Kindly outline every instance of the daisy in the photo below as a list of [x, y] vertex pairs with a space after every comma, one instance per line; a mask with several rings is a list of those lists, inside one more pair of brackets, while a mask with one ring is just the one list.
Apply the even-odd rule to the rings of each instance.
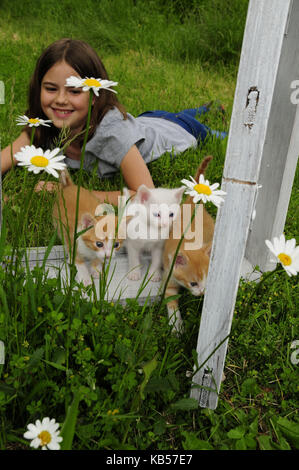
[[299, 268], [299, 246], [296, 248], [296, 242], [295, 238], [286, 241], [283, 233], [279, 238], [275, 237], [272, 244], [269, 240], [265, 240], [265, 242], [270, 251], [275, 255], [275, 259], [272, 261], [280, 262], [283, 267], [289, 276], [297, 275]]
[[117, 93], [117, 92], [109, 87], [118, 85], [118, 82], [115, 82], [108, 80], [98, 78], [96, 79], [92, 77], [91, 78], [87, 78], [87, 77], [83, 79], [75, 76], [71, 76], [66, 79], [66, 86], [78, 88], [78, 87], [82, 87], [83, 91], [87, 91], [91, 89], [92, 89], [96, 96], [99, 96], [99, 90], [104, 89]]
[[198, 184], [190, 175], [191, 181], [184, 179], [180, 181], [188, 188], [185, 193], [193, 197], [193, 202], [196, 203], [200, 201], [200, 199], [204, 203], [211, 201], [215, 206], [219, 207], [224, 200], [221, 196], [227, 195], [225, 194], [227, 193], [221, 190], [216, 190], [220, 184], [217, 183], [210, 185], [208, 180], [205, 180], [203, 175], [201, 173], [200, 178]]
[[28, 171], [32, 171], [34, 174], [38, 174], [39, 172], [44, 170], [48, 173], [53, 175], [54, 177], [58, 178], [58, 174], [56, 170], [62, 170], [67, 167], [65, 163], [61, 162], [65, 157], [64, 155], [58, 155], [61, 149], [57, 148], [51, 151], [46, 149], [45, 153], [41, 148], [37, 148], [33, 145], [28, 145], [21, 148], [21, 151], [15, 154], [14, 157], [18, 162], [18, 165], [27, 167]]
[[35, 448], [42, 447], [42, 450], [60, 450], [60, 442], [64, 439], [59, 436], [59, 423], [56, 423], [54, 418], [50, 420], [48, 417], [42, 419], [42, 423], [38, 420], [33, 424], [31, 423], [27, 425], [28, 430], [24, 434], [24, 438], [31, 440], [30, 446]]
[[29, 127], [37, 127], [41, 125], [48, 127], [50, 127], [49, 123], [53, 122], [50, 120], [45, 120], [38, 118], [29, 118], [25, 115], [22, 116], [18, 116], [16, 120], [17, 121], [17, 125], [29, 125]]

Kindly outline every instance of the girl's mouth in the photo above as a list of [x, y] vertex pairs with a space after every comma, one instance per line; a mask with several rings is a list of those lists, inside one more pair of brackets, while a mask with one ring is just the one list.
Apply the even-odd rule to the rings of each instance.
[[54, 108], [52, 108], [52, 110], [55, 116], [58, 118], [64, 119], [70, 116], [73, 112], [73, 110], [66, 110]]

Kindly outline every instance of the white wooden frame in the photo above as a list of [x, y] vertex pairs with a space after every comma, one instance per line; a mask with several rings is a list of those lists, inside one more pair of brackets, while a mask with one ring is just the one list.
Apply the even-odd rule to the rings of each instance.
[[[254, 268], [257, 264], [262, 271], [273, 269], [264, 241], [283, 232], [299, 150], [299, 114], [295, 105], [290, 102], [290, 83], [299, 76], [299, 0], [250, 0], [243, 42], [222, 182], [222, 189], [227, 192], [224, 203], [217, 215], [210, 265], [197, 345], [198, 365], [203, 365], [194, 375], [191, 397], [198, 399], [200, 406], [215, 409], [217, 404], [238, 287], [242, 262], [245, 256]], [[251, 219], [255, 209], [257, 217]]]

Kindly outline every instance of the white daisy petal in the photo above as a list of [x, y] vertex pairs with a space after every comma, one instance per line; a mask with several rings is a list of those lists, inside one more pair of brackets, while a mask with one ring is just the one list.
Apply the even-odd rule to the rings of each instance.
[[219, 187], [219, 183], [215, 183], [210, 185], [209, 181], [204, 179], [204, 175], [202, 173], [199, 177], [199, 182], [197, 183], [194, 178], [190, 177], [191, 181], [185, 179], [181, 180], [182, 184], [188, 188], [185, 191], [185, 193], [193, 197], [193, 202], [196, 203], [201, 201], [205, 204], [207, 202], [212, 202], [215, 206], [219, 208], [224, 200], [221, 196], [225, 196], [226, 192], [216, 189]]
[[290, 240], [286, 240], [283, 233], [279, 238], [274, 236], [272, 244], [270, 240], [264, 240], [267, 246], [271, 253], [275, 255], [275, 261], [280, 263], [286, 272], [290, 276], [296, 275], [299, 271], [299, 247], [296, 247], [296, 241], [294, 238]]
[[49, 127], [51, 126], [47, 123], [52, 123], [52, 121], [50, 120], [46, 120], [38, 118], [30, 118], [25, 115], [21, 115], [23, 116], [18, 116], [16, 120], [17, 121], [17, 125], [27, 125], [30, 127], [37, 127], [41, 125], [44, 126]]
[[117, 93], [116, 91], [110, 88], [110, 87], [118, 85], [118, 82], [114, 82], [112, 81], [99, 78], [90, 77], [86, 77], [83, 79], [79, 77], [71, 76], [66, 79], [66, 86], [75, 87], [82, 87], [83, 92], [87, 91], [92, 90], [96, 96], [99, 96], [99, 91], [103, 89]]
[[40, 440], [37, 436], [35, 439], [31, 441], [30, 445], [31, 447], [38, 448], [40, 444]]
[[44, 151], [40, 148], [36, 148], [34, 145], [22, 147], [20, 152], [17, 152], [14, 156], [17, 161], [19, 166], [26, 166], [28, 170], [36, 174], [44, 170], [48, 173], [53, 174], [57, 179], [59, 175], [56, 170], [61, 170], [65, 168], [66, 164], [61, 161], [65, 158], [64, 155], [58, 155], [61, 149], [48, 150]]
[[58, 427], [59, 429], [59, 423], [56, 423], [55, 419], [51, 419], [48, 417], [44, 417], [42, 421], [37, 420], [35, 424], [30, 423], [27, 426], [28, 431], [24, 433], [24, 437], [31, 440], [30, 446], [36, 448], [41, 447], [42, 450], [48, 450], [46, 449], [55, 450], [60, 450], [60, 443], [63, 439], [59, 434]]
[[35, 439], [37, 435], [36, 432], [35, 432], [28, 431], [24, 433], [23, 437], [27, 439]]

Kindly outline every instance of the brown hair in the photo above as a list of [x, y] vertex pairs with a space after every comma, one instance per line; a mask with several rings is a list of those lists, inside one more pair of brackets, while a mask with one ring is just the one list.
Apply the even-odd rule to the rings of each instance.
[[[47, 119], [41, 107], [40, 97], [41, 91], [41, 83], [44, 76], [51, 67], [57, 62], [64, 61], [68, 63], [82, 78], [91, 77], [105, 79], [109, 79], [108, 75], [104, 66], [96, 52], [84, 41], [66, 38], [53, 42], [43, 53], [37, 61], [35, 70], [29, 85], [28, 108], [26, 115], [30, 118], [38, 117], [43, 119]], [[107, 90], [101, 90], [99, 97], [95, 97], [91, 115], [90, 129], [88, 139], [90, 139], [98, 125], [108, 110], [117, 107], [122, 113], [125, 120], [127, 116], [125, 109], [119, 102], [115, 94]], [[58, 136], [60, 130], [53, 126], [46, 128], [42, 126], [36, 128], [34, 142], [35, 145], [49, 148], [53, 142], [53, 139]], [[27, 126], [26, 131], [30, 137], [31, 129]], [[79, 136], [79, 141], [83, 141], [83, 136]]]

